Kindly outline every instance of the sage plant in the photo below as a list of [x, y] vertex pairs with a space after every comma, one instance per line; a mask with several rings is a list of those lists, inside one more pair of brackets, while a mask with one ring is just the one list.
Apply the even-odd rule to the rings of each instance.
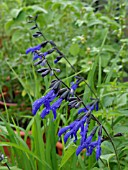
[[[53, 53], [57, 54], [55, 60], [54, 58], [54, 63], [57, 67], [57, 63], [63, 58], [67, 61], [73, 70], [75, 71], [75, 69], [70, 63], [63, 53], [57, 48], [57, 46], [54, 41], [50, 40], [47, 40], [44, 35], [40, 30], [37, 23], [37, 16], [35, 17], [30, 17], [30, 18], [29, 22], [34, 23], [34, 25], [31, 29], [37, 30], [35, 34], [33, 34], [33, 38], [37, 38], [41, 36], [45, 39], [44, 40], [41, 44], [39, 44], [33, 47], [29, 47], [26, 51], [26, 55], [27, 54], [31, 53], [33, 56], [34, 66], [40, 65], [42, 67], [36, 71], [43, 77], [48, 76], [50, 75], [54, 77], [49, 88], [49, 92], [44, 96], [43, 96], [35, 101], [32, 106], [32, 112], [34, 116], [43, 104], [44, 107], [40, 115], [42, 119], [46, 118], [47, 120], [47, 115], [49, 115], [51, 110], [53, 114], [53, 118], [56, 119], [57, 115], [57, 109], [65, 102], [67, 103], [70, 110], [74, 108], [77, 109], [78, 116], [77, 119], [72, 122], [67, 126], [61, 128], [58, 132], [58, 136], [61, 137], [63, 133], [64, 135], [64, 142], [67, 143], [67, 140], [73, 138], [75, 143], [78, 139], [78, 132], [80, 136], [80, 143], [76, 151], [77, 156], [81, 153], [83, 149], [86, 149], [86, 156], [90, 156], [94, 150], [95, 148], [96, 156], [96, 160], [100, 159], [101, 153], [101, 146], [103, 141], [106, 140], [110, 140], [113, 146], [116, 156], [118, 164], [119, 166], [119, 162], [117, 152], [111, 137], [105, 128], [100, 122], [93, 114], [93, 110], [98, 111], [99, 107], [99, 102], [100, 102], [98, 98], [91, 88], [87, 83], [83, 77], [79, 76], [74, 76], [74, 82], [71, 82], [71, 86], [70, 87], [62, 80], [61, 80], [57, 74], [57, 73], [61, 71], [57, 68], [52, 68], [48, 61], [47, 56]], [[94, 95], [95, 96], [89, 104], [86, 104], [76, 93], [76, 89], [80, 87], [79, 86], [81, 82], [85, 82], [88, 87]], [[92, 131], [90, 133], [89, 129], [90, 123], [91, 121], [95, 121], [97, 122], [97, 126], [93, 127]], [[49, 43], [51, 45], [51, 49], [47, 50], [44, 52], [40, 51], [45, 48]], [[107, 138], [102, 137], [102, 133], [103, 129], [106, 134]], [[117, 133], [116, 137], [122, 135], [118, 134]]]

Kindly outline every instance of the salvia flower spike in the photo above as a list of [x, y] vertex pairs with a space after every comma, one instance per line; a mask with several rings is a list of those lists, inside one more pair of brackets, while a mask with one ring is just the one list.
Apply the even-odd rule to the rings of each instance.
[[[77, 136], [80, 129], [80, 138], [81, 136], [80, 144], [77, 149], [76, 151], [76, 155], [79, 155], [83, 149], [86, 149], [86, 156], [90, 156], [95, 148], [96, 148], [96, 159], [97, 161], [100, 157], [101, 153], [101, 144], [104, 140], [102, 137], [102, 128], [103, 128], [111, 142], [116, 153], [113, 142], [112, 142], [111, 138], [108, 133], [104, 127], [92, 113], [93, 110], [99, 111], [99, 101], [96, 94], [94, 92], [91, 88], [88, 83], [86, 83], [85, 79], [79, 76], [73, 76], [76, 78], [76, 82], [71, 84], [71, 85], [70, 89], [60, 78], [59, 79], [55, 73], [60, 71], [59, 69], [51, 67], [48, 61], [48, 57], [46, 60], [46, 56], [51, 54], [55, 51], [58, 55], [54, 60], [55, 65], [57, 63], [63, 58], [66, 60], [75, 73], [76, 73], [75, 69], [68, 60], [65, 56], [57, 47], [54, 41], [50, 40], [51, 41], [48, 41], [40, 30], [36, 21], [38, 16], [37, 14], [35, 17], [29, 17], [29, 22], [31, 23], [35, 23], [35, 26], [32, 27], [31, 30], [36, 30], [35, 34], [33, 34], [34, 39], [42, 36], [45, 40], [45, 41], [40, 44], [33, 47], [31, 47], [26, 50], [26, 54], [31, 53], [33, 54], [33, 61], [37, 60], [40, 60], [33, 64], [35, 66], [39, 65], [44, 66], [46, 66], [46, 68], [42, 68], [37, 70], [37, 72], [41, 74], [43, 78], [44, 77], [49, 74], [55, 76], [56, 79], [52, 80], [50, 87], [50, 91], [44, 96], [43, 96], [35, 101], [32, 106], [32, 112], [34, 116], [43, 104], [44, 108], [40, 114], [41, 118], [43, 118], [52, 111], [53, 113], [54, 119], [56, 119], [57, 114], [57, 110], [61, 105], [64, 100], [68, 103], [70, 109], [74, 108], [77, 109], [83, 104], [84, 107], [79, 109], [78, 112], [78, 118], [68, 125], [60, 129], [58, 133], [59, 138], [63, 133], [64, 135], [64, 142], [66, 143], [69, 138], [74, 138], [75, 143], [78, 137], [79, 136]], [[76, 89], [80, 86], [79, 85], [83, 80], [85, 83], [96, 98], [97, 99], [93, 99], [94, 101], [87, 105], [85, 105], [83, 101], [75, 94]], [[94, 120], [98, 123], [99, 127], [98, 126], [94, 127], [94, 128], [88, 136], [90, 122], [92, 121]], [[40, 50], [45, 47], [48, 43], [53, 47], [49, 50], [42, 53]], [[98, 133], [98, 139], [95, 141], [93, 141], [93, 138], [98, 128], [99, 128]], [[61, 84], [66, 87], [61, 88]]]
[[33, 115], [35, 115], [41, 106], [42, 105], [44, 105], [42, 104], [46, 105], [46, 103], [51, 102], [54, 100], [57, 95], [55, 92], [55, 90], [50, 90], [47, 94], [39, 99], [38, 99], [33, 103], [32, 107], [32, 111]]

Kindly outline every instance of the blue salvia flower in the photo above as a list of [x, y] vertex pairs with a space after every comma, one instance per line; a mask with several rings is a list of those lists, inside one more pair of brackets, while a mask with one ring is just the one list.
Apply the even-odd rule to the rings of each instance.
[[50, 90], [47, 94], [39, 99], [38, 99], [33, 103], [32, 108], [32, 113], [35, 115], [38, 110], [41, 106], [42, 105], [44, 104], [46, 107], [46, 108], [50, 108], [48, 107], [48, 103], [49, 103], [54, 100], [57, 95], [54, 90]]
[[58, 136], [61, 137], [61, 135], [67, 131], [67, 130], [71, 130], [75, 125], [78, 121], [79, 120], [75, 120], [75, 121], [71, 123], [71, 124], [60, 129], [58, 133]]
[[26, 50], [26, 54], [30, 53], [31, 52], [32, 53], [36, 51], [41, 49], [42, 48], [42, 44], [39, 44], [39, 45], [32, 47], [31, 47]]
[[91, 142], [89, 145], [89, 147], [87, 147], [86, 156], [90, 156], [92, 153], [94, 149], [97, 145], [97, 141], [93, 141], [95, 142]]
[[65, 144], [70, 136], [71, 136], [72, 139], [74, 135], [75, 138], [74, 143], [77, 139], [76, 131], [77, 133], [76, 129], [73, 128], [77, 125], [76, 124], [80, 123], [79, 122], [79, 120], [76, 120], [69, 125], [65, 127], [60, 129], [58, 133], [59, 137], [68, 130], [71, 130], [65, 134], [64, 139]]
[[100, 128], [98, 132], [98, 140], [97, 141], [93, 141], [92, 143], [92, 139], [95, 134], [98, 127], [95, 127], [89, 136], [82, 145], [79, 146], [76, 151], [77, 157], [83, 149], [86, 148], [86, 155], [89, 156], [91, 155], [95, 147], [96, 149], [96, 159], [97, 161], [100, 157], [101, 153], [101, 148], [102, 136], [101, 138], [102, 132], [102, 126], [100, 126]]
[[90, 143], [88, 147], [86, 148], [87, 150], [86, 155], [89, 156], [91, 155], [95, 147], [96, 147], [96, 159], [97, 161], [100, 157], [101, 153], [101, 145], [102, 139], [101, 135], [102, 127], [101, 125], [98, 133], [98, 140]]
[[[62, 102], [65, 98], [66, 96], [64, 98], [62, 97], [61, 97], [54, 103], [49, 107], [49, 109], [46, 109], [46, 108], [42, 111], [41, 116], [41, 118], [44, 118], [48, 113], [49, 115], [50, 110], [53, 112], [54, 118], [55, 120], [56, 118], [56, 111], [60, 106]], [[68, 91], [64, 92], [68, 94]]]
[[39, 50], [47, 45], [48, 41], [46, 41], [36, 46], [28, 48], [26, 51], [26, 54], [31, 53], [29, 52], [34, 53], [35, 51], [39, 51]]
[[38, 58], [42, 59], [42, 57], [38, 54], [35, 52], [33, 54], [33, 61], [37, 60]]
[[78, 114], [83, 113], [81, 112], [87, 113], [88, 110], [92, 110], [90, 111], [94, 110], [94, 105], [90, 106], [91, 105], [87, 105], [86, 108], [81, 108], [78, 110]]
[[77, 89], [78, 85], [77, 80], [76, 83], [73, 83], [72, 81], [71, 86], [70, 94], [73, 96], [76, 89]]
[[[89, 122], [90, 118], [90, 117], [87, 116], [89, 115], [86, 115], [82, 117], [79, 121], [75, 122], [74, 126], [73, 126], [71, 130], [70, 128], [70, 131], [65, 134], [64, 139], [65, 144], [70, 136], [71, 136], [71, 139], [74, 135], [75, 138], [74, 143], [77, 139], [77, 132], [79, 129], [80, 127], [81, 129], [81, 137], [82, 135], [81, 143], [83, 143], [83, 141], [84, 141], [86, 137], [85, 138], [85, 134], [87, 134], [90, 121]], [[74, 83], [72, 87], [73, 89], [73, 90], [77, 88], [77, 85], [74, 86]], [[84, 125], [86, 121], [86, 126], [84, 126]], [[59, 135], [61, 130], [60, 128]], [[90, 113], [89, 111], [88, 113]]]
[[74, 141], [75, 143], [77, 140], [77, 134], [73, 132], [75, 131], [73, 129], [71, 130], [64, 135], [64, 142], [65, 144], [70, 136], [71, 136], [72, 139], [74, 137], [75, 138]]
[[98, 111], [99, 109], [99, 101], [97, 101], [95, 106], [95, 110]]
[[41, 114], [40, 117], [43, 119], [48, 113], [49, 115], [50, 109], [51, 111], [50, 105], [49, 103], [49, 107], [44, 108], [44, 109]]
[[102, 134], [102, 126], [100, 126], [100, 128], [98, 132], [98, 137], [96, 151], [96, 159], [97, 161], [100, 157], [101, 153], [101, 146], [102, 136], [101, 138]]
[[68, 126], [65, 128], [65, 127], [59, 130], [58, 135], [61, 136], [62, 134], [63, 133], [67, 131], [67, 130], [71, 130], [67, 132], [64, 136], [64, 142], [66, 143], [69, 137], [71, 136], [72, 139], [74, 135], [75, 138], [74, 143], [77, 139], [77, 132], [79, 129], [80, 128], [81, 128], [81, 132], [85, 131], [84, 130], [84, 123], [86, 122], [87, 116], [86, 115], [82, 117], [81, 120], [76, 120]]
[[95, 127], [92, 131], [91, 133], [83, 143], [83, 144], [78, 147], [76, 151], [76, 155], [78, 156], [83, 149], [86, 148], [87, 152], [87, 155], [91, 154], [89, 153], [89, 149], [91, 144], [92, 139], [95, 134], [98, 127]]
[[86, 139], [87, 137], [88, 127], [89, 129], [89, 123], [86, 123], [86, 126], [84, 126], [84, 130], [82, 132], [81, 130], [81, 134], [80, 132], [82, 138], [81, 139], [81, 146]]
[[54, 61], [55, 64], [59, 62], [58, 61], [64, 56], [59, 55], [61, 56], [57, 56], [57, 57]]
[[42, 59], [42, 56], [45, 57], [48, 55], [48, 52], [45, 52], [41, 54], [41, 55], [35, 52], [33, 54], [33, 61], [37, 60], [38, 58], [41, 59]]
[[100, 157], [101, 153], [101, 136], [98, 136], [98, 138], [96, 150], [96, 159], [97, 161]]
[[43, 56], [44, 58], [49, 54], [53, 52], [53, 50], [48, 50], [50, 51], [47, 51], [43, 53], [39, 54], [36, 52], [34, 52], [33, 57], [33, 61], [37, 60], [38, 58], [42, 59]]
[[71, 83], [72, 85], [71, 86], [71, 90], [75, 91], [76, 90], [78, 86], [77, 82], [75, 83]]
[[57, 101], [50, 106], [48, 110], [46, 107], [42, 112], [40, 116], [41, 116], [42, 120], [48, 113], [49, 115], [50, 110], [52, 110], [54, 117], [55, 120], [56, 118], [56, 111], [60, 106], [62, 102], [62, 101], [65, 99], [60, 97]]
[[56, 118], [56, 111], [60, 106], [63, 100], [62, 98], [59, 98], [56, 102], [51, 105], [52, 106], [48, 105], [50, 106], [46, 108], [42, 111], [41, 115], [40, 115], [42, 119], [48, 114], [49, 114], [50, 110], [52, 110], [54, 117], [55, 120]]
[[51, 109], [53, 113], [54, 117], [55, 120], [56, 118], [56, 111], [60, 106], [63, 100], [62, 98], [59, 98], [56, 102], [52, 104]]
[[87, 105], [85, 109], [85, 106], [84, 108], [80, 108], [78, 111], [78, 114], [83, 113], [81, 112], [87, 113], [89, 111], [87, 110], [93, 111], [95, 109], [97, 112], [98, 110], [98, 101], [92, 104]]
[[[53, 112], [54, 119], [56, 119], [56, 110], [60, 107], [63, 100], [66, 99], [66, 98], [70, 92], [69, 90], [68, 90], [64, 92], [57, 101], [47, 108], [46, 108], [42, 111], [41, 115], [40, 115], [42, 119], [48, 114], [49, 114], [50, 110]], [[79, 85], [75, 85], [75, 83], [71, 86], [71, 90], [72, 88], [74, 92], [78, 86]]]

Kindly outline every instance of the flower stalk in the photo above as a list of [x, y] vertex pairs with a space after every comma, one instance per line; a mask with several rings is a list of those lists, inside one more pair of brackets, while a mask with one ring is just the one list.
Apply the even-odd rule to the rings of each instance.
[[[34, 47], [29, 47], [31, 48], [27, 49], [26, 54], [30, 53], [34, 54], [33, 60], [35, 60], [39, 59], [40, 60], [33, 64], [36, 65], [46, 65], [49, 67], [37, 70], [38, 73], [41, 73], [42, 77], [44, 77], [50, 73], [50, 74], [56, 78], [56, 80], [52, 81], [51, 84], [50, 88], [51, 90], [46, 95], [39, 99], [34, 102], [33, 107], [33, 114], [35, 115], [37, 111], [43, 103], [45, 107], [41, 114], [41, 118], [44, 118], [48, 113], [49, 115], [50, 109], [53, 113], [54, 118], [55, 120], [57, 115], [56, 113], [57, 109], [61, 106], [61, 104], [64, 100], [69, 103], [68, 104], [70, 109], [74, 108], [78, 109], [82, 103], [83, 107], [78, 110], [78, 114], [80, 114], [79, 118], [77, 119], [69, 125], [60, 129], [58, 133], [59, 137], [65, 132], [64, 139], [65, 144], [69, 138], [69, 137], [73, 138], [74, 136], [74, 142], [76, 142], [77, 138], [77, 133], [80, 128], [81, 130], [80, 134], [81, 136], [81, 142], [76, 151], [76, 153], [78, 156], [85, 147], [87, 151], [86, 155], [90, 157], [95, 147], [96, 149], [96, 159], [97, 161], [100, 157], [101, 153], [101, 145], [104, 140], [103, 141], [102, 134], [102, 128], [108, 137], [114, 149], [114, 150], [118, 164], [118, 166], [119, 170], [120, 170], [120, 165], [118, 156], [117, 151], [114, 144], [112, 139], [106, 129], [92, 113], [93, 109], [94, 110], [98, 111], [99, 108], [98, 105], [100, 101], [95, 93], [90, 86], [85, 80], [84, 78], [80, 76], [76, 76], [76, 82], [70, 87], [66, 85], [64, 81], [63, 81], [58, 77], [56, 73], [58, 69], [54, 68], [54, 70], [50, 65], [46, 57], [52, 53], [55, 52], [60, 55], [53, 61], [56, 65], [63, 57], [68, 63], [75, 73], [76, 73], [76, 71], [74, 67], [68, 60], [64, 54], [57, 48], [56, 44], [52, 41], [48, 41], [47, 39], [41, 31], [37, 23], [37, 17], [39, 16], [36, 16], [33, 21], [32, 20], [30, 21], [36, 23], [35, 24], [31, 29], [38, 29], [38, 30], [34, 35], [33, 33], [33, 37], [37, 38], [41, 36], [44, 38], [45, 42], [42, 43]], [[95, 97], [91, 103], [87, 105], [86, 105], [78, 95], [76, 95], [75, 91], [78, 87], [81, 82], [82, 80], [88, 87]], [[89, 126], [91, 120], [93, 120], [97, 122], [98, 126], [94, 127], [92, 131], [89, 136], [87, 135]], [[53, 48], [49, 50], [44, 53], [40, 53], [41, 48], [43, 48], [49, 43]], [[98, 129], [98, 139], [95, 141], [92, 140]], [[52, 104], [51, 105], [51, 101], [52, 103], [57, 96], [59, 98]], [[66, 88], [61, 88], [61, 86], [63, 86]], [[83, 112], [83, 114], [80, 113]]]

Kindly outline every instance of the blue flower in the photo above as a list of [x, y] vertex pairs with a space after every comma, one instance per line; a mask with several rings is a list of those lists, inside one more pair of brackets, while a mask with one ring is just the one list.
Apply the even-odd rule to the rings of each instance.
[[38, 59], [38, 58], [42, 59], [42, 57], [46, 57], [48, 54], [48, 52], [45, 52], [40, 55], [35, 52], [34, 51], [33, 60], [33, 61]]
[[87, 116], [86, 115], [82, 117], [75, 126], [74, 129], [75, 134], [79, 129], [80, 127], [82, 132], [84, 131], [84, 123], [86, 122]]
[[77, 157], [84, 148], [86, 149], [86, 155], [89, 156], [91, 155], [95, 147], [96, 149], [96, 159], [97, 161], [100, 157], [101, 153], [101, 148], [102, 136], [101, 138], [102, 132], [102, 126], [100, 126], [100, 128], [98, 132], [98, 139], [97, 141], [93, 141], [92, 143], [92, 139], [95, 134], [98, 127], [95, 127], [92, 131], [91, 133], [83, 143], [78, 147], [76, 151], [76, 152]]
[[85, 127], [84, 125], [84, 130], [80, 132], [82, 133], [80, 133], [82, 138], [81, 139], [81, 146], [86, 139], [87, 137], [88, 127], [89, 129], [89, 124], [87, 122]]
[[95, 106], [95, 110], [98, 111], [99, 109], [99, 101], [97, 101]]
[[59, 98], [56, 102], [52, 104], [51, 109], [53, 113], [54, 117], [55, 120], [56, 118], [56, 111], [60, 106], [63, 100], [62, 98]]
[[96, 150], [96, 159], [97, 161], [100, 157], [101, 153], [101, 136], [98, 136], [98, 138]]
[[101, 148], [102, 136], [101, 138], [102, 134], [102, 126], [100, 126], [98, 133], [98, 137], [96, 151], [96, 159], [97, 161], [100, 157], [101, 153]]
[[44, 104], [46, 107], [46, 108], [50, 108], [46, 106], [48, 106], [48, 102], [49, 103], [54, 100], [54, 98], [58, 95], [54, 93], [56, 92], [53, 90], [52, 90], [50, 91], [44, 96], [39, 99], [38, 99], [33, 103], [32, 108], [32, 113], [35, 115], [38, 110], [41, 106], [42, 105]]
[[36, 50], [40, 50], [42, 47], [42, 45], [40, 43], [39, 45], [32, 47], [31, 47], [26, 50], [26, 54], [30, 53], [31, 52], [32, 53], [36, 51]]
[[73, 83], [71, 87], [72, 90], [75, 91], [77, 89], [78, 85], [77, 83]]
[[[63, 100], [62, 98], [59, 98], [57, 101], [50, 106], [50, 102], [49, 105], [49, 106], [45, 108], [42, 112], [40, 116], [42, 117], [40, 118], [44, 118], [48, 113], [49, 115], [50, 110], [52, 110], [54, 117], [55, 120], [56, 118], [56, 111], [60, 106]], [[46, 106], [45, 103], [44, 105]], [[50, 100], [49, 99], [49, 101], [50, 101]]]
[[69, 125], [64, 127], [59, 130], [58, 135], [59, 137], [68, 130], [70, 129], [71, 130], [75, 125], [78, 121], [79, 120], [76, 120]]
[[[97, 128], [96, 126], [92, 131], [91, 133], [83, 143], [83, 144], [78, 147], [76, 151], [76, 155], [78, 156], [83, 149], [86, 148], [87, 152], [87, 156], [88, 155], [90, 154], [89, 150], [91, 145], [93, 148], [93, 145], [91, 143], [92, 139], [96, 132]], [[91, 152], [92, 152], [92, 151], [91, 150]]]
[[84, 116], [83, 116], [81, 120], [76, 120], [69, 125], [59, 130], [58, 135], [60, 136], [68, 130], [69, 130], [64, 136], [64, 142], [66, 143], [69, 137], [71, 136], [71, 138], [75, 137], [74, 142], [77, 140], [77, 132], [79, 129], [80, 127], [81, 129], [81, 134], [84, 130], [84, 125], [86, 121], [87, 117], [86, 115]]
[[72, 139], [74, 135], [74, 138], [75, 136], [74, 142], [76, 142], [77, 138], [76, 132], [75, 134], [73, 129], [71, 130], [64, 135], [64, 142], [65, 144], [70, 136], [71, 136]]
[[[90, 106], [90, 105], [87, 105], [86, 108], [82, 108], [78, 110], [78, 114], [80, 114], [81, 112], [84, 112], [87, 113], [88, 110], [91, 110], [91, 111], [94, 110], [94, 105]], [[87, 109], [89, 109], [87, 110]]]
[[44, 96], [42, 97], [41, 98], [36, 100], [33, 104], [32, 107], [32, 112], [34, 116], [38, 110], [44, 102], [45, 98]]
[[[55, 120], [57, 115], [56, 114], [56, 110], [60, 107], [63, 100], [66, 99], [67, 95], [68, 95], [69, 91], [65, 91], [56, 102], [55, 102], [50, 106], [48, 107], [50, 108], [45, 108], [42, 112], [41, 114], [41, 118], [44, 118], [48, 113], [49, 115], [50, 109], [53, 113], [54, 118]], [[77, 88], [73, 83], [73, 89], [75, 90]], [[50, 102], [50, 99], [49, 100]]]
[[78, 110], [78, 114], [81, 114], [79, 113], [83, 112], [87, 113], [88, 110], [93, 111], [95, 108], [97, 112], [98, 110], [98, 102], [95, 102], [95, 103], [87, 105], [86, 108], [82, 108]]
[[75, 83], [72, 82], [71, 84], [71, 88], [70, 93], [73, 97], [74, 94], [75, 89], [76, 90], [78, 86], [77, 82]]
[[55, 64], [59, 62], [58, 61], [64, 56], [58, 56], [54, 61]]
[[33, 57], [33, 61], [34, 61], [39, 58], [42, 59], [42, 57], [38, 54], [34, 52]]
[[90, 156], [92, 153], [94, 149], [97, 145], [97, 141], [93, 141], [95, 142], [91, 142], [89, 145], [89, 147], [87, 147], [86, 156]]
[[51, 109], [45, 108], [42, 112], [40, 116], [42, 119], [48, 114], [49, 114], [50, 110]]

